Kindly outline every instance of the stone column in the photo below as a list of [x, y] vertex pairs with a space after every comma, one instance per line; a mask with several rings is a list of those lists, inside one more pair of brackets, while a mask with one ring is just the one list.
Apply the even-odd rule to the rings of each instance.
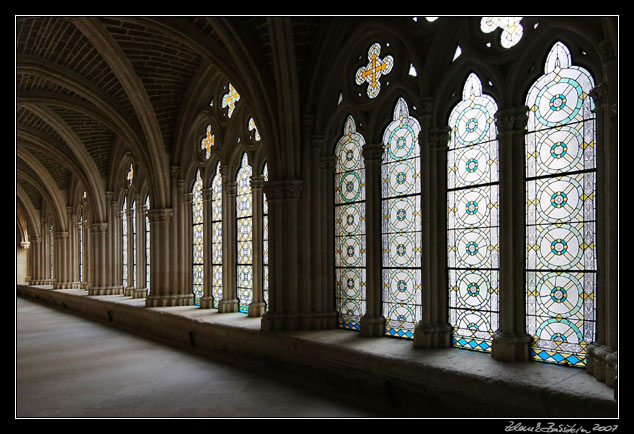
[[132, 296], [134, 288], [134, 238], [133, 215], [133, 208], [131, 208], [132, 203], [129, 203], [123, 215], [127, 222], [127, 265], [126, 263], [127, 271], [127, 283], [126, 281], [123, 295], [128, 296]]
[[29, 238], [31, 247], [30, 248], [30, 259], [28, 263], [29, 269], [29, 284], [34, 285], [38, 285], [41, 278], [40, 270], [41, 270], [40, 254], [41, 246], [41, 238], [33, 236]]
[[419, 142], [421, 146], [422, 196], [422, 294], [423, 317], [415, 329], [414, 348], [448, 348], [451, 344], [451, 326], [448, 319], [447, 243], [447, 146], [449, 139], [449, 128], [429, 130], [429, 109], [421, 116], [422, 127]]
[[108, 253], [107, 238], [108, 223], [95, 223], [90, 226], [91, 232], [90, 266], [92, 270], [91, 273], [93, 279], [91, 287], [88, 288], [88, 295], [110, 295], [115, 294], [112, 287], [107, 285], [107, 257]]
[[618, 64], [614, 48], [609, 40], [599, 44], [603, 70], [603, 80], [589, 93], [595, 103], [596, 125], [596, 139], [594, 148], [597, 167], [596, 188], [596, 249], [598, 273], [596, 291], [596, 340], [589, 345], [586, 362], [587, 372], [608, 385], [615, 388], [615, 399], [617, 395], [617, 370], [619, 328], [618, 305], [619, 279], [618, 260], [619, 230], [618, 163]]
[[70, 283], [68, 273], [68, 263], [70, 259], [68, 253], [69, 233], [65, 231], [56, 231], [54, 234], [54, 254], [53, 258], [54, 264], [53, 264], [55, 279], [53, 283], [53, 289], [66, 289], [70, 287]]
[[262, 187], [264, 178], [260, 175], [255, 175], [251, 177], [252, 203], [252, 251], [253, 283], [253, 298], [248, 307], [248, 317], [261, 317], [265, 311], [265, 304], [263, 298], [263, 192]]
[[228, 167], [225, 165], [220, 165], [220, 171], [222, 178], [222, 217], [223, 257], [222, 269], [223, 275], [223, 299], [218, 302], [218, 313], [239, 312], [239, 302], [237, 298], [237, 260], [236, 253], [237, 245], [236, 222], [236, 207], [237, 181], [228, 178]]
[[384, 149], [383, 143], [369, 144], [363, 145], [362, 154], [364, 160], [366, 177], [366, 299], [366, 312], [360, 320], [360, 336], [383, 336], [385, 332], [385, 318], [382, 314], [382, 251], [381, 210], [382, 204], [381, 197], [381, 165]]
[[131, 294], [133, 298], [143, 298], [147, 295], [145, 268], [145, 204], [141, 203], [141, 199], [140, 195], [137, 195], [136, 206], [136, 257], [136, 285]]
[[176, 295], [180, 298], [187, 297], [191, 299], [191, 304], [193, 304], [194, 297], [192, 289], [193, 285], [193, 278], [191, 270], [192, 257], [191, 240], [191, 193], [185, 193], [185, 179], [178, 178], [176, 181], [177, 189], [177, 196], [178, 200], [175, 202], [173, 228], [175, 242], [172, 249], [175, 253], [173, 258], [174, 264], [174, 268], [172, 284], [172, 293]]
[[322, 306], [326, 312], [333, 312], [335, 324], [331, 327], [336, 327], [336, 315], [334, 299], [335, 289], [334, 284], [335, 280], [334, 271], [334, 253], [335, 249], [334, 242], [334, 214], [333, 210], [334, 200], [333, 194], [334, 190], [334, 177], [335, 157], [331, 154], [320, 157], [319, 161], [320, 175], [320, 212], [319, 217], [322, 224], [321, 237], [322, 249], [319, 258], [321, 262], [323, 292], [322, 297]]
[[525, 283], [526, 246], [525, 231], [526, 216], [525, 183], [525, 135], [528, 118], [528, 106], [508, 109], [501, 109], [495, 114], [498, 131], [499, 155], [499, 168], [500, 222], [499, 230], [500, 246], [499, 327], [493, 338], [492, 349], [492, 358], [502, 361], [529, 361], [529, 346], [532, 339], [526, 332]]
[[203, 237], [204, 241], [203, 258], [203, 272], [204, 276], [203, 287], [203, 295], [200, 300], [200, 308], [208, 309], [212, 308], [214, 304], [214, 300], [211, 288], [211, 275], [212, 267], [211, 263], [212, 259], [211, 244], [211, 240], [212, 236], [211, 231], [211, 203], [213, 191], [210, 187], [207, 187], [202, 189], [203, 209]]
[[186, 306], [192, 304], [193, 294], [177, 294], [171, 288], [172, 280], [171, 278], [173, 261], [170, 253], [174, 246], [170, 243], [171, 237], [171, 220], [173, 216], [173, 209], [151, 209], [148, 213], [150, 223], [151, 241], [151, 274], [152, 290], [146, 299], [146, 307]]

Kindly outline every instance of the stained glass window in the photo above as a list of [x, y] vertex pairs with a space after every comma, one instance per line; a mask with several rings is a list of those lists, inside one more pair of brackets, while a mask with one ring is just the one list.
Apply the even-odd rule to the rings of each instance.
[[449, 118], [451, 133], [447, 156], [448, 176], [448, 234], [449, 321], [453, 328], [452, 345], [459, 348], [490, 352], [493, 335], [498, 328], [499, 260], [498, 169], [498, 149], [497, 134], [494, 118], [497, 108], [496, 100], [482, 92], [481, 82], [477, 75], [471, 73], [465, 82], [461, 101], [453, 109]]
[[[263, 193], [263, 214], [262, 218], [263, 226], [263, 283], [263, 300], [265, 304], [265, 310], [268, 305], [268, 284], [269, 282], [268, 277], [269, 249], [268, 214], [268, 203], [266, 193]], [[268, 165], [265, 163], [263, 167], [263, 180], [268, 182]]]
[[248, 122], [248, 129], [249, 131], [253, 131], [255, 141], [260, 141], [261, 139], [258, 129], [255, 123], [255, 120], [251, 117]]
[[78, 229], [79, 241], [79, 281], [84, 283], [84, 259], [85, 249], [84, 242], [85, 244], [84, 230], [87, 223], [87, 220], [84, 214], [82, 213], [79, 218], [79, 225]]
[[596, 255], [595, 250], [595, 179], [596, 175], [595, 154], [595, 125], [594, 104], [589, 94], [594, 86], [592, 75], [583, 68], [573, 65], [570, 52], [563, 43], [559, 42], [552, 47], [545, 64], [544, 73], [528, 91], [526, 102], [529, 112], [526, 140], [526, 183], [527, 207], [526, 211], [527, 285], [526, 292], [528, 333], [533, 337], [531, 356], [534, 360], [576, 366], [585, 366], [586, 348], [595, 338]]
[[192, 187], [192, 197], [191, 201], [192, 213], [192, 261], [193, 285], [192, 289], [194, 296], [194, 305], [200, 305], [200, 298], [202, 297], [204, 289], [204, 263], [203, 259], [204, 239], [203, 235], [204, 225], [203, 202], [202, 194], [203, 184], [200, 173], [197, 169], [195, 181]]
[[150, 272], [151, 268], [150, 263], [151, 250], [150, 241], [150, 222], [149, 218], [150, 202], [149, 195], [148, 195], [145, 202], [145, 270], [147, 295], [150, 293]]
[[394, 60], [392, 56], [388, 55], [381, 59], [379, 56], [381, 52], [381, 45], [378, 43], [373, 43], [369, 49], [367, 54], [368, 64], [359, 68], [356, 73], [355, 78], [356, 85], [361, 85], [364, 83], [368, 83], [367, 94], [369, 98], [374, 98], [378, 96], [381, 87], [380, 76], [389, 74], [393, 68]]
[[365, 171], [362, 150], [365, 143], [364, 137], [356, 131], [356, 125], [352, 117], [348, 116], [344, 126], [343, 136], [339, 140], [335, 148], [335, 165], [334, 176], [335, 198], [335, 220], [335, 252], [336, 304], [339, 327], [354, 330], [359, 330], [360, 320], [366, 310], [366, 267], [365, 206]]
[[49, 252], [50, 268], [50, 272], [51, 280], [55, 279], [54, 278], [54, 232], [52, 223], [49, 227], [49, 248], [50, 246]]
[[223, 96], [221, 106], [223, 108], [227, 108], [227, 115], [230, 119], [235, 109], [236, 103], [240, 100], [240, 96], [236, 90], [230, 82], [228, 88], [228, 92]]
[[247, 314], [249, 305], [253, 299], [253, 276], [252, 267], [253, 263], [252, 258], [253, 254], [252, 249], [252, 192], [251, 185], [252, 169], [248, 161], [246, 152], [242, 159], [240, 168], [237, 174], [236, 212], [237, 222], [237, 288], [239, 303], [239, 311]]
[[124, 200], [122, 210], [122, 271], [122, 284], [124, 288], [128, 286], [128, 226], [126, 210], [127, 208], [127, 198], [124, 197]]
[[211, 272], [211, 288], [214, 299], [214, 303], [213, 308], [218, 308], [218, 302], [223, 298], [222, 263], [223, 261], [222, 250], [222, 177], [220, 171], [220, 163], [218, 162], [216, 166], [216, 170], [211, 183], [212, 194], [211, 205], [211, 247], [212, 251], [211, 258], [212, 263]]
[[212, 131], [211, 125], [207, 125], [206, 130], [205, 136], [201, 140], [201, 149], [205, 151], [205, 158], [208, 159], [210, 158], [212, 149], [215, 141], [215, 136]]
[[132, 206], [132, 224], [130, 241], [132, 245], [132, 287], [136, 288], [136, 271], [137, 261], [136, 238], [136, 201], [133, 201]]
[[382, 234], [383, 256], [382, 260], [383, 302], [383, 314], [386, 319], [386, 335], [411, 339], [416, 325], [422, 318], [421, 295], [421, 246], [422, 242], [421, 225], [421, 173], [420, 150], [418, 138], [421, 127], [417, 119], [409, 115], [409, 108], [404, 99], [400, 98], [397, 102], [393, 114], [393, 119], [384, 132], [383, 141], [385, 148], [381, 169], [382, 185]]
[[134, 170], [132, 162], [126, 175], [126, 178], [128, 182], [128, 185], [131, 186], [133, 182], [134, 176]]
[[481, 20], [481, 30], [485, 33], [489, 33], [494, 31], [498, 28], [502, 29], [500, 44], [505, 48], [509, 48], [517, 44], [523, 35], [523, 27], [520, 23], [523, 17], [483, 17]]

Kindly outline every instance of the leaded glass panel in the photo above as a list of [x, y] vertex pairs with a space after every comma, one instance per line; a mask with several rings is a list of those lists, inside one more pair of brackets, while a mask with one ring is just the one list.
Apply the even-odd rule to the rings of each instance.
[[203, 228], [204, 224], [203, 203], [202, 193], [203, 185], [202, 179], [200, 173], [197, 169], [195, 181], [192, 188], [192, 198], [191, 202], [192, 212], [192, 261], [193, 285], [192, 289], [194, 296], [194, 305], [200, 305], [200, 299], [203, 295], [204, 287], [204, 266], [203, 255], [204, 243]]
[[596, 257], [595, 218], [596, 174], [595, 151], [595, 121], [593, 101], [589, 95], [594, 85], [591, 74], [583, 68], [572, 65], [570, 50], [559, 41], [552, 47], [545, 64], [544, 73], [528, 91], [526, 102], [529, 112], [526, 140], [526, 246], [527, 250], [526, 273], [527, 332], [533, 337], [531, 356], [534, 360], [574, 366], [585, 366], [586, 348], [595, 338]]
[[132, 219], [131, 226], [132, 224], [131, 233], [131, 237], [130, 241], [132, 245], [132, 287], [136, 288], [136, 280], [137, 260], [136, 237], [136, 201], [133, 201], [132, 206]]
[[360, 320], [366, 309], [366, 292], [365, 257], [366, 252], [365, 223], [365, 174], [362, 149], [366, 139], [356, 131], [356, 125], [352, 116], [348, 116], [344, 125], [344, 131], [335, 148], [335, 165], [334, 176], [335, 198], [334, 220], [335, 248], [335, 263], [336, 307], [338, 314], [338, 327], [353, 330], [359, 330]]
[[459, 348], [490, 352], [493, 335], [498, 326], [499, 249], [498, 180], [498, 145], [494, 117], [498, 107], [495, 100], [482, 92], [482, 85], [477, 75], [471, 73], [465, 82], [461, 101], [453, 109], [449, 118], [451, 133], [448, 150], [447, 235], [449, 283], [449, 321], [453, 328], [452, 345]]
[[213, 308], [218, 308], [218, 302], [223, 298], [222, 265], [223, 258], [222, 253], [222, 177], [220, 171], [220, 163], [217, 163], [215, 175], [213, 176], [211, 184], [212, 193], [211, 206], [211, 250], [212, 248], [211, 286], [212, 294], [214, 298], [214, 303]]
[[124, 196], [124, 199], [121, 216], [122, 220], [122, 284], [124, 288], [128, 286], [128, 226], [126, 210], [127, 208], [127, 200]]
[[[263, 260], [262, 258], [263, 266], [263, 281], [262, 285], [263, 291], [263, 300], [265, 304], [265, 310], [267, 309], [268, 303], [268, 275], [269, 253], [268, 210], [268, 203], [266, 193], [263, 193], [263, 215], [262, 219], [263, 223]], [[263, 167], [263, 178], [264, 182], [268, 182], [268, 165], [265, 163]]]
[[385, 147], [381, 169], [382, 193], [382, 239], [383, 253], [382, 257], [383, 307], [383, 314], [386, 320], [385, 335], [413, 339], [415, 327], [422, 317], [422, 286], [421, 265], [422, 245], [421, 222], [421, 179], [419, 135], [421, 127], [417, 119], [409, 115], [409, 109], [405, 100], [401, 98], [397, 101], [393, 114], [393, 119], [384, 132], [383, 143]]
[[151, 257], [151, 250], [150, 241], [151, 237], [150, 230], [150, 224], [149, 215], [150, 205], [149, 194], [146, 199], [145, 206], [145, 267], [146, 285], [147, 293], [149, 296], [151, 285], [150, 275], [151, 265], [150, 259]]
[[237, 290], [239, 302], [239, 308], [240, 312], [247, 313], [249, 304], [253, 301], [253, 248], [252, 244], [253, 240], [252, 229], [252, 190], [251, 185], [252, 169], [248, 161], [246, 152], [242, 159], [240, 168], [237, 174], [237, 192], [236, 196], [237, 234]]

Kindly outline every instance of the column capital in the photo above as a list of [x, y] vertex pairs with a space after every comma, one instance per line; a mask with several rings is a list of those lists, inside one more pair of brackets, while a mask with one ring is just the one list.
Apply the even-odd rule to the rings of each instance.
[[282, 180], [280, 181], [269, 181], [264, 183], [263, 190], [269, 200], [286, 199], [296, 199], [300, 197], [303, 189], [303, 180]]
[[148, 210], [148, 217], [150, 221], [170, 221], [173, 215], [173, 209], [169, 208], [164, 209], [152, 209]]
[[447, 126], [445, 127], [435, 128], [430, 130], [429, 135], [429, 139], [432, 150], [437, 150], [446, 151], [449, 143], [451, 129]]
[[250, 184], [252, 189], [260, 189], [261, 191], [264, 181], [264, 177], [260, 175], [253, 175], [250, 180]]
[[207, 188], [203, 188], [202, 193], [202, 197], [203, 201], [209, 201], [213, 200], [213, 188], [209, 187], [205, 187]]
[[193, 193], [189, 192], [183, 194], [183, 202], [186, 203], [191, 203], [193, 198]]
[[383, 143], [372, 144], [366, 143], [362, 148], [362, 155], [365, 161], [378, 161], [380, 162], [383, 156], [384, 147]]
[[499, 131], [501, 132], [524, 131], [526, 128], [528, 121], [528, 112], [529, 108], [526, 106], [517, 107], [506, 109], [499, 109], [495, 115], [495, 121]]
[[431, 116], [433, 110], [433, 106], [434, 102], [433, 97], [428, 96], [424, 96], [419, 98], [416, 105], [418, 106], [418, 110], [421, 114], [423, 116]]
[[90, 224], [90, 229], [92, 234], [104, 233], [106, 232], [108, 227], [108, 223], [92, 223], [94, 224]]

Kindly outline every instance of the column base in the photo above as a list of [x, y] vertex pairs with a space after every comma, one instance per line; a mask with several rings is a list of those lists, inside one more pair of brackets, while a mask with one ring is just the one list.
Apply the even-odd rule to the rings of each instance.
[[496, 333], [493, 338], [491, 354], [494, 359], [500, 361], [517, 362], [528, 361], [530, 344], [533, 340], [531, 336], [527, 334], [512, 334]]
[[263, 302], [255, 303], [257, 302], [252, 302], [248, 307], [248, 317], [261, 317], [265, 314], [266, 304]]
[[618, 352], [612, 348], [607, 346], [593, 343], [587, 347], [586, 368], [587, 373], [593, 376], [598, 380], [604, 383], [610, 387], [615, 387], [618, 368]]
[[370, 317], [367, 315], [365, 315], [359, 320], [360, 326], [359, 332], [361, 336], [366, 337], [380, 337], [385, 335], [385, 324], [386, 322], [385, 317], [381, 316], [375, 317]]
[[131, 296], [133, 297], [131, 298], [145, 298], [147, 294], [147, 289], [145, 288], [135, 288], [132, 292]]
[[212, 309], [214, 304], [214, 300], [213, 296], [204, 296], [200, 298], [200, 308], [207, 309]]
[[123, 288], [124, 287], [91, 287], [87, 289], [87, 291], [89, 296], [106, 295], [121, 295]]
[[123, 293], [124, 296], [130, 296], [130, 298], [133, 294], [135, 289], [134, 287], [126, 287]]
[[194, 297], [192, 293], [187, 295], [150, 295], [146, 297], [145, 307], [163, 307], [184, 306], [188, 306], [193, 304]]
[[439, 348], [449, 348], [451, 344], [451, 334], [453, 327], [449, 324], [425, 324], [419, 323], [415, 329], [413, 346], [416, 348], [428, 349]]
[[336, 328], [337, 315], [335, 312], [325, 313], [295, 313], [291, 314], [267, 312], [263, 314], [261, 322], [261, 331], [282, 331], [305, 330], [323, 330]]
[[230, 313], [239, 312], [239, 300], [235, 299], [230, 299], [232, 300], [220, 300], [218, 304], [218, 313]]

